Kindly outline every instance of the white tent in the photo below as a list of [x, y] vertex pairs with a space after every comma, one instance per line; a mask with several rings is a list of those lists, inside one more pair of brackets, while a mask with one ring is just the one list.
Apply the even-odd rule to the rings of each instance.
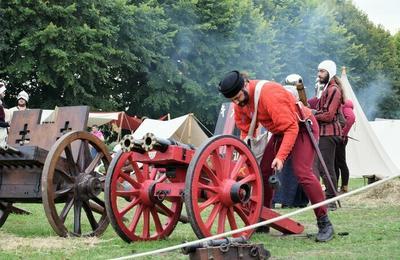
[[187, 144], [191, 144], [197, 147], [201, 145], [208, 137], [201, 128], [193, 114], [188, 114], [171, 120], [165, 121], [150, 119], [144, 120], [142, 124], [137, 128], [133, 135], [134, 139], [140, 139], [147, 133], [153, 133], [157, 137], [166, 139], [167, 138], [171, 138], [179, 142]]
[[378, 139], [393, 162], [394, 162], [398, 169], [400, 169], [400, 139], [399, 135], [400, 131], [400, 120], [388, 119], [384, 119], [376, 118], [375, 121], [371, 121], [369, 122], [376, 135]]
[[364, 113], [351, 87], [346, 74], [345, 69], [343, 69], [341, 78], [346, 96], [353, 101], [356, 121], [349, 133], [349, 136], [357, 140], [349, 139], [348, 146], [347, 144], [346, 157], [350, 172], [350, 177], [360, 177], [364, 175], [374, 175], [380, 178], [382, 178], [394, 175], [400, 172], [399, 169], [388, 154], [377, 136], [373, 130]]

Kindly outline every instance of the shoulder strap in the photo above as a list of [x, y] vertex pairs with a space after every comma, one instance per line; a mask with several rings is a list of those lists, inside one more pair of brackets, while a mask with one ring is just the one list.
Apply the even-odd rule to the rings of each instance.
[[248, 134], [248, 137], [253, 137], [256, 120], [257, 117], [258, 103], [261, 91], [262, 88], [265, 83], [269, 81], [264, 80], [260, 80], [257, 84], [255, 90], [254, 98], [255, 110], [253, 114], [253, 115], [251, 123]]

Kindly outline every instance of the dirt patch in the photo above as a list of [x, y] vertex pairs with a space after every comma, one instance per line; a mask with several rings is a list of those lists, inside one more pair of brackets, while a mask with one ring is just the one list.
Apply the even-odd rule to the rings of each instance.
[[400, 179], [394, 179], [364, 192], [357, 195], [351, 196], [348, 200], [349, 202], [358, 204], [379, 205], [385, 204], [386, 205], [400, 205]]
[[31, 248], [37, 250], [51, 250], [72, 249], [76, 249], [84, 247], [90, 248], [95, 246], [102, 241], [95, 237], [85, 238], [62, 238], [60, 237], [44, 238], [18, 237], [7, 233], [0, 232], [0, 241], [3, 241], [0, 244], [0, 251], [10, 251], [23, 248]]

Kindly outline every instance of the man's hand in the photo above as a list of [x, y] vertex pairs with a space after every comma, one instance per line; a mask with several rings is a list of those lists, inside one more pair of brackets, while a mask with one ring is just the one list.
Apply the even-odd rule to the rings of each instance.
[[276, 168], [277, 171], [281, 171], [283, 167], [283, 161], [277, 158], [275, 158], [272, 163], [271, 166], [271, 168]]

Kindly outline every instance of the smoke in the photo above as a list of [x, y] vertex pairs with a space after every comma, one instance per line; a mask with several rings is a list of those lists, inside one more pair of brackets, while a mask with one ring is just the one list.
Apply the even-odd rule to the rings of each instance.
[[379, 111], [379, 105], [386, 97], [392, 93], [392, 86], [389, 81], [382, 75], [378, 75], [377, 78], [367, 85], [367, 87], [357, 89], [355, 93], [360, 104], [368, 120], [370, 121], [375, 119], [377, 114]]

